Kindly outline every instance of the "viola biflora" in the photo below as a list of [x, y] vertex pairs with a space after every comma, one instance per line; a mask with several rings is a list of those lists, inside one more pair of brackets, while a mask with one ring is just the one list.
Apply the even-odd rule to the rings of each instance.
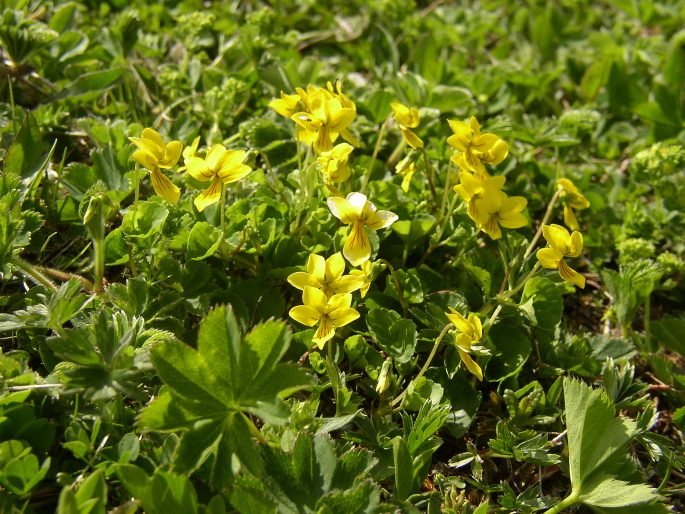
[[536, 255], [541, 265], [548, 269], [558, 269], [560, 276], [565, 280], [581, 288], [585, 287], [585, 277], [573, 269], [565, 262], [564, 258], [569, 257], [574, 258], [579, 256], [583, 249], [583, 237], [580, 232], [574, 231], [570, 235], [567, 229], [559, 225], [553, 224], [551, 225], [543, 225], [542, 230], [544, 238], [548, 242], [549, 247], [538, 250]]
[[331, 213], [343, 223], [350, 226], [342, 252], [346, 259], [354, 266], [359, 266], [371, 257], [371, 244], [366, 233], [366, 228], [375, 231], [388, 227], [398, 219], [398, 215], [386, 210], [377, 210], [374, 204], [367, 200], [366, 196], [358, 192], [351, 192], [346, 198], [338, 197], [330, 197], [327, 201]]
[[138, 148], [133, 154], [133, 159], [150, 172], [152, 186], [156, 194], [172, 204], [176, 203], [180, 196], [180, 189], [160, 170], [173, 168], [177, 164], [183, 149], [183, 144], [176, 140], [165, 143], [161, 135], [152, 128], [145, 128], [140, 137], [130, 137], [129, 140]]

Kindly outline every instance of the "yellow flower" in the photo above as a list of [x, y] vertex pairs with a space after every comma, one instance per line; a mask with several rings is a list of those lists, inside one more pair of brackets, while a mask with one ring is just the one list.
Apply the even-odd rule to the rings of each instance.
[[356, 143], [354, 139], [350, 140], [350, 135], [347, 129], [356, 116], [356, 110], [350, 107], [344, 107], [340, 99], [324, 89], [319, 88], [308, 94], [308, 100], [310, 111], [302, 111], [294, 114], [290, 117], [298, 126], [297, 139], [309, 146], [313, 147], [314, 151], [318, 153], [331, 150], [335, 141], [341, 136], [350, 143]]
[[363, 284], [360, 289], [361, 298], [365, 297], [373, 281], [378, 273], [387, 267], [384, 263], [377, 261], [371, 261], [369, 260], [361, 264], [361, 269], [354, 269], [350, 271], [350, 274], [360, 277], [363, 281]]
[[174, 167], [181, 155], [183, 144], [179, 141], [172, 141], [165, 144], [160, 134], [151, 128], [145, 128], [142, 132], [141, 137], [130, 137], [129, 140], [138, 148], [133, 154], [134, 159], [150, 172], [152, 185], [157, 195], [171, 203], [176, 203], [180, 195], [180, 189], [167, 177], [160, 170]]
[[476, 201], [482, 198], [486, 190], [491, 194], [495, 194], [496, 191], [500, 191], [506, 181], [506, 177], [502, 176], [496, 176], [474, 175], [466, 171], [459, 171], [460, 183], [453, 188], [462, 198], [467, 204], [467, 214], [475, 221], [477, 221], [475, 206]]
[[397, 215], [389, 211], [379, 210], [362, 194], [357, 192], [351, 192], [346, 198], [338, 197], [329, 197], [327, 202], [332, 214], [342, 222], [351, 226], [343, 248], [343, 255], [353, 266], [358, 266], [369, 259], [371, 254], [371, 245], [366, 232], [366, 227], [375, 231], [389, 226], [398, 219]]
[[489, 133], [481, 134], [479, 124], [475, 117], [471, 117], [468, 124], [454, 120], [447, 120], [454, 133], [447, 139], [447, 143], [458, 151], [450, 159], [461, 168], [479, 174], [488, 175], [483, 164], [497, 165], [508, 155], [508, 144], [494, 134]]
[[295, 113], [302, 109], [302, 105], [303, 99], [301, 94], [285, 94], [282, 90], [279, 99], [272, 100], [268, 105], [272, 108], [279, 114], [282, 116], [290, 118]]
[[186, 159], [196, 156], [199, 145], [200, 140], [200, 136], [197, 136], [193, 141], [191, 145], [184, 148], [182, 154], [183, 158]]
[[476, 222], [478, 229], [483, 231], [489, 235], [492, 239], [499, 239], [501, 236], [500, 224], [503, 227], [513, 229], [522, 227], [528, 224], [527, 218], [521, 212], [527, 207], [527, 201], [524, 197], [516, 196], [510, 197], [497, 188], [498, 183], [494, 182], [491, 184], [484, 182], [485, 186], [480, 197], [473, 202], [473, 218]]
[[420, 118], [418, 109], [414, 107], [410, 108], [400, 103], [394, 102], [390, 104], [395, 118], [399, 126], [404, 141], [411, 147], [415, 149], [420, 149], [424, 147], [423, 141], [410, 129], [418, 127], [420, 122]]
[[211, 147], [205, 159], [198, 157], [189, 157], [185, 162], [188, 173], [197, 180], [205, 182], [211, 181], [210, 186], [193, 201], [199, 212], [203, 210], [208, 206], [218, 201], [221, 197], [222, 185], [240, 180], [252, 171], [250, 167], [242, 163], [245, 157], [246, 152], [242, 150], [228, 150], [222, 145], [218, 144]]
[[554, 224], [550, 225], [543, 225], [542, 229], [543, 235], [549, 245], [549, 247], [538, 250], [536, 254], [539, 261], [542, 266], [549, 269], [558, 269], [561, 277], [565, 280], [572, 283], [581, 288], [584, 288], [585, 282], [585, 277], [573, 269], [564, 261], [564, 257], [570, 257], [574, 258], [579, 256], [583, 249], [583, 237], [581, 233], [576, 230], [570, 235], [567, 229], [559, 225]]
[[364, 277], [352, 275], [352, 274], [344, 276], [345, 264], [342, 254], [339, 252], [326, 259], [316, 254], [310, 254], [307, 263], [307, 272], [295, 272], [287, 277], [288, 282], [295, 287], [301, 290], [308, 286], [314, 287], [322, 291], [328, 297], [338, 294], [351, 292], [361, 288], [364, 283]]
[[329, 298], [321, 291], [312, 286], [305, 286], [303, 293], [303, 305], [293, 307], [289, 312], [290, 317], [306, 326], [312, 327], [318, 324], [318, 329], [312, 339], [321, 350], [327, 341], [335, 335], [335, 329], [348, 324], [357, 319], [360, 315], [355, 309], [351, 308], [352, 295], [348, 293], [336, 294]]
[[451, 323], [453, 323], [459, 332], [455, 338], [458, 351], [461, 359], [469, 371], [477, 377], [482, 382], [483, 376], [482, 370], [469, 354], [472, 346], [481, 340], [483, 335], [481, 322], [475, 313], [470, 313], [467, 319], [451, 307], [450, 313], [445, 313]]
[[580, 210], [590, 207], [590, 203], [571, 181], [563, 177], [557, 181], [557, 186], [560, 193], [560, 197], [564, 206], [564, 222], [571, 230], [578, 231], [580, 228], [573, 209]]
[[404, 192], [408, 192], [410, 184], [414, 174], [416, 173], [417, 169], [416, 165], [418, 157], [420, 154], [417, 152], [410, 151], [407, 156], [398, 162], [395, 169], [397, 173], [403, 176], [401, 187]]
[[346, 143], [341, 143], [332, 148], [331, 150], [322, 152], [316, 159], [321, 166], [321, 171], [324, 175], [326, 183], [337, 182], [342, 182], [348, 179], [351, 175], [351, 171], [348, 162], [348, 158], [354, 147]]

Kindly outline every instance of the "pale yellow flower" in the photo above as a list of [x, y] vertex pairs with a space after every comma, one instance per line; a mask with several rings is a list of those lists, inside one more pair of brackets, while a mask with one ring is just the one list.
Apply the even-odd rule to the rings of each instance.
[[424, 142], [410, 129], [418, 127], [420, 121], [420, 117], [418, 109], [414, 107], [411, 108], [397, 102], [390, 103], [395, 119], [399, 126], [403, 139], [409, 146], [415, 149], [420, 149], [424, 147]]
[[344, 275], [345, 267], [345, 262], [341, 253], [339, 252], [326, 259], [318, 254], [310, 254], [307, 263], [307, 272], [295, 272], [287, 277], [288, 282], [295, 287], [303, 291], [306, 286], [311, 286], [323, 291], [326, 296], [330, 297], [336, 294], [349, 293], [361, 288], [364, 284], [365, 277], [354, 275]]
[[467, 319], [451, 307], [450, 312], [445, 314], [453, 325], [454, 324], [459, 333], [456, 335], [455, 340], [460, 357], [466, 368], [482, 382], [483, 376], [482, 370], [469, 354], [473, 345], [479, 343], [483, 336], [481, 321], [476, 314], [470, 313]]
[[338, 183], [346, 180], [351, 176], [351, 171], [348, 162], [349, 156], [353, 150], [352, 146], [346, 143], [340, 143], [332, 148], [331, 150], [320, 153], [316, 160], [321, 166], [321, 171], [324, 175], [326, 183]]
[[222, 145], [218, 144], [211, 147], [204, 159], [199, 157], [189, 157], [185, 162], [188, 173], [197, 180], [205, 182], [210, 181], [209, 187], [194, 200], [195, 205], [200, 212], [221, 198], [222, 184], [232, 183], [239, 180], [249, 174], [253, 170], [243, 163], [246, 153], [242, 150], [228, 150]]
[[454, 134], [447, 139], [447, 143], [457, 151], [450, 159], [461, 168], [479, 174], [487, 174], [484, 164], [496, 165], [503, 161], [507, 156], [509, 148], [507, 143], [494, 134], [489, 133], [481, 134], [479, 123], [475, 117], [471, 117], [468, 124], [457, 120], [447, 120]]
[[570, 257], [574, 258], [579, 256], [583, 249], [583, 237], [581, 233], [575, 230], [571, 235], [567, 229], [559, 225], [554, 224], [550, 225], [543, 225], [542, 229], [543, 235], [550, 247], [538, 250], [536, 255], [541, 265], [546, 268], [551, 269], [558, 269], [561, 277], [565, 280], [572, 283], [581, 288], [584, 288], [585, 282], [585, 277], [573, 269], [564, 261], [564, 257]]
[[582, 210], [589, 207], [590, 203], [587, 199], [569, 179], [563, 178], [557, 180], [557, 185], [563, 205], [563, 210], [564, 222], [571, 230], [578, 231], [580, 228], [574, 210]]
[[362, 194], [357, 192], [351, 192], [346, 198], [338, 197], [329, 197], [327, 203], [333, 215], [345, 224], [351, 225], [343, 249], [343, 255], [353, 266], [358, 266], [369, 259], [371, 254], [371, 245], [366, 232], [367, 228], [374, 231], [388, 227], [398, 219], [397, 215], [389, 211], [379, 210]]
[[152, 128], [145, 128], [142, 132], [141, 137], [130, 137], [129, 140], [138, 148], [133, 154], [133, 158], [146, 169], [150, 172], [152, 186], [157, 195], [171, 203], [176, 203], [180, 196], [180, 189], [167, 177], [162, 173], [160, 169], [169, 169], [176, 165], [181, 155], [183, 144], [179, 141], [164, 142], [160, 134]]
[[317, 330], [312, 339], [321, 350], [325, 343], [335, 335], [335, 329], [346, 325], [359, 318], [360, 313], [351, 307], [352, 295], [348, 293], [336, 294], [329, 298], [321, 291], [315, 287], [305, 286], [303, 292], [303, 305], [293, 307], [289, 312], [290, 317], [306, 326], [312, 327], [318, 324]]

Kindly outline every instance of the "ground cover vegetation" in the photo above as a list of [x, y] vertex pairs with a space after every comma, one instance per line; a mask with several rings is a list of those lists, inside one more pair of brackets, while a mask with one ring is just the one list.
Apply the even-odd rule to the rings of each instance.
[[438, 513], [537, 512], [662, 513], [682, 510], [684, 488], [685, 270], [685, 5], [678, 1], [444, 2], [379, 1], [167, 2], [1, 0], [0, 179], [0, 512], [7, 513]]

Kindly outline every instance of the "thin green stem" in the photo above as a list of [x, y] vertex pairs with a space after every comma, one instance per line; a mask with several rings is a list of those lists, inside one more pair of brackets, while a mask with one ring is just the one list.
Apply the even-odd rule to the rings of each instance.
[[393, 267], [387, 260], [383, 259], [379, 259], [379, 261], [387, 266], [396, 289], [397, 289], [398, 298], [403, 310], [403, 318], [409, 318], [409, 313], [407, 301], [404, 297], [403, 290], [400, 283], [395, 271]]
[[105, 260], [105, 253], [104, 240], [93, 238], [94, 262], [94, 276], [93, 291], [96, 295], [103, 291]]
[[390, 114], [382, 124], [380, 129], [378, 135], [373, 151], [372, 156], [366, 171], [361, 181], [360, 192], [364, 193], [371, 175], [379, 152], [383, 141], [388, 124], [391, 118]]
[[223, 238], [225, 231], [225, 222], [226, 200], [226, 184], [222, 183], [221, 195], [220, 202], [220, 230]]
[[437, 199], [437, 192], [435, 187], [434, 178], [434, 170], [432, 165], [430, 161], [424, 148], [421, 148], [422, 155], [423, 155], [427, 178], [431, 192], [434, 203]]
[[570, 507], [574, 505], [579, 502], [577, 495], [572, 492], [570, 495], [558, 503], [558, 504], [544, 512], [543, 514], [557, 514]]
[[542, 229], [544, 225], [546, 225], [550, 218], [555, 204], [559, 197], [561, 191], [556, 191], [549, 203], [547, 210], [533, 239], [524, 254], [523, 263], [525, 263], [532, 254], [539, 239], [542, 234]]
[[448, 323], [442, 330], [438, 337], [437, 337], [433, 347], [426, 361], [420, 371], [408, 385], [390, 404], [393, 407], [401, 403], [408, 391], [427, 371], [444, 337], [450, 329], [454, 328], [453, 323]]
[[54, 291], [57, 291], [57, 286], [47, 277], [32, 265], [15, 255], [12, 260], [12, 264], [18, 268], [22, 274], [31, 279], [36, 283]]
[[133, 225], [136, 230], [138, 226], [137, 223], [137, 210], [139, 201], [140, 179], [139, 174], [140, 168], [139, 163], [136, 162], [135, 167], [134, 190], [134, 200], [132, 210], [133, 208]]

